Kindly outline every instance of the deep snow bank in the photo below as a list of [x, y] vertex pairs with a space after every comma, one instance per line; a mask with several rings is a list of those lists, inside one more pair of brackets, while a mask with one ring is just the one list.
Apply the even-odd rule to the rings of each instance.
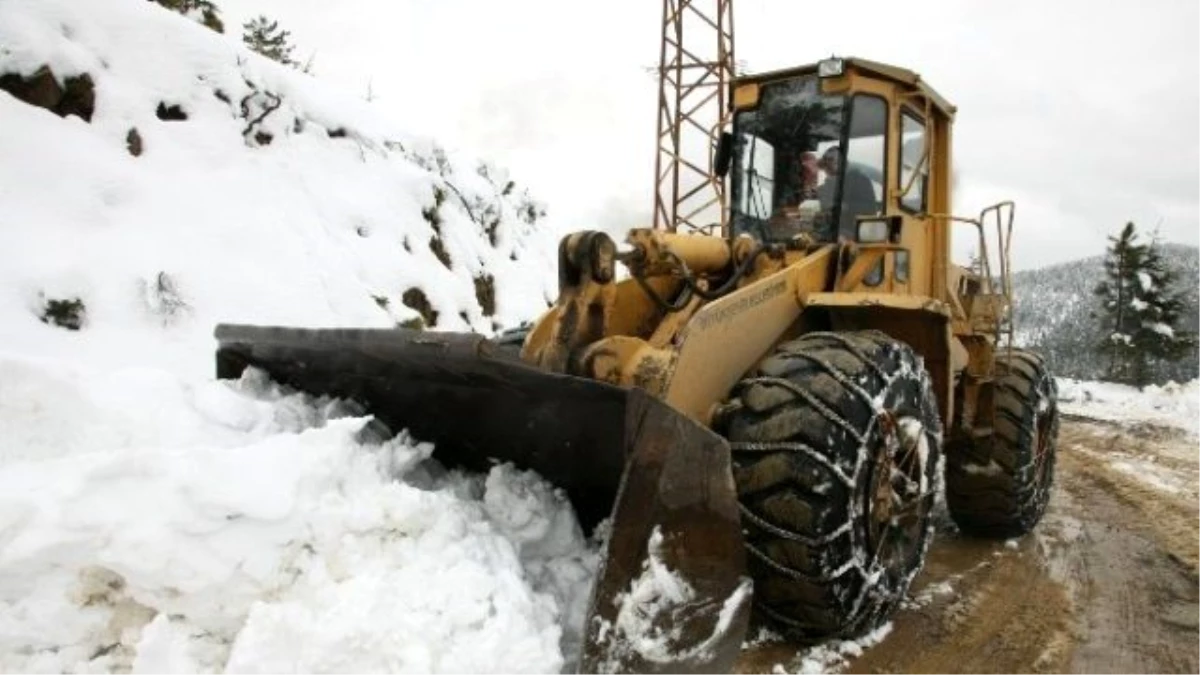
[[486, 332], [540, 312], [553, 289], [553, 246], [538, 229], [539, 205], [494, 167], [446, 152], [376, 116], [364, 102], [327, 95], [316, 81], [260, 58], [221, 36], [144, 0], [5, 0], [0, 3], [0, 78], [9, 83], [92, 82], [90, 114], [63, 117], [0, 90], [0, 670], [23, 672], [405, 671], [552, 672], [570, 665], [597, 559], [562, 495], [535, 475], [499, 465], [483, 476], [447, 471], [426, 458], [432, 449], [404, 438], [380, 439], [353, 406], [280, 390], [255, 371], [236, 382], [214, 382], [212, 326], [218, 322], [388, 326], [420, 320], [440, 328]]
[[1107, 382], [1082, 381], [1065, 378], [1057, 378], [1060, 406], [1064, 411], [1096, 419], [1118, 422], [1146, 422], [1183, 429], [1200, 436], [1200, 379], [1181, 384], [1170, 382], [1162, 386], [1151, 385], [1140, 389], [1131, 386]]
[[[499, 465], [485, 477], [446, 471], [426, 460], [430, 446], [373, 437], [356, 411], [338, 402], [285, 393], [254, 370], [237, 383], [212, 382], [189, 386], [157, 370], [101, 374], [0, 355], [0, 423], [6, 431], [4, 463], [0, 465], [0, 670], [11, 672], [145, 671], [362, 672], [555, 672], [564, 665], [562, 638], [582, 623], [586, 593], [597, 562], [564, 497], [533, 474]], [[37, 453], [54, 459], [14, 456]]]

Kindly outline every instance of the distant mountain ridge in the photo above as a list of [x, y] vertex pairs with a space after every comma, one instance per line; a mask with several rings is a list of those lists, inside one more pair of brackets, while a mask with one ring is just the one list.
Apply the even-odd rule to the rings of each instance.
[[[1104, 277], [1103, 256], [1099, 255], [1075, 261], [1017, 273], [1013, 276], [1016, 343], [1036, 349], [1046, 355], [1055, 375], [1080, 379], [1104, 379], [1107, 362], [1095, 352], [1095, 346], [1102, 337], [1100, 303], [1093, 290]], [[1163, 256], [1178, 274], [1180, 287], [1186, 291], [1188, 310], [1179, 328], [1194, 332], [1200, 330], [1200, 248], [1181, 244], [1161, 244]], [[1156, 379], [1161, 383], [1170, 380], [1182, 382], [1196, 378], [1200, 372], [1198, 353], [1194, 352], [1177, 363], [1161, 365]]]

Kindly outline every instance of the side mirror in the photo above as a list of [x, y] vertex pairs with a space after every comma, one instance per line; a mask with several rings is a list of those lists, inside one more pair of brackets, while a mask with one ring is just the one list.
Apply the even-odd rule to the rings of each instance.
[[733, 136], [727, 132], [722, 132], [718, 140], [714, 162], [714, 168], [717, 175], [721, 177], [725, 177], [729, 171], [732, 159], [733, 141]]

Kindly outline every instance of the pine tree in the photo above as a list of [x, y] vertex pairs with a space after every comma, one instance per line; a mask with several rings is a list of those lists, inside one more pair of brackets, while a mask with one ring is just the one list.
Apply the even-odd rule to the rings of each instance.
[[1148, 249], [1144, 275], [1139, 275], [1142, 297], [1147, 306], [1141, 327], [1145, 333], [1140, 338], [1147, 346], [1149, 372], [1156, 379], [1160, 379], [1169, 362], [1177, 361], [1196, 346], [1196, 335], [1182, 330], [1181, 319], [1187, 308], [1185, 292], [1179, 285], [1178, 273], [1170, 266], [1161, 253], [1159, 236], [1155, 231]]
[[1133, 282], [1146, 254], [1146, 246], [1137, 243], [1134, 224], [1129, 221], [1118, 236], [1109, 238], [1110, 244], [1104, 263], [1106, 278], [1095, 289], [1095, 293], [1100, 296], [1103, 310], [1104, 337], [1098, 345], [1098, 350], [1108, 358], [1108, 376], [1110, 380], [1125, 382], [1131, 379], [1130, 368], [1133, 358], [1132, 334], [1136, 325], [1135, 309], [1132, 304]]
[[297, 67], [298, 63], [291, 58], [295, 47], [290, 44], [290, 32], [279, 28], [278, 21], [270, 20], [265, 16], [261, 15], [244, 24], [243, 42], [251, 49], [260, 54], [288, 66]]
[[1156, 239], [1149, 244], [1141, 243], [1134, 223], [1128, 222], [1118, 236], [1111, 237], [1104, 266], [1107, 278], [1094, 288], [1102, 303], [1104, 331], [1098, 350], [1108, 358], [1108, 379], [1143, 387], [1155, 380], [1163, 362], [1181, 357], [1194, 342], [1194, 337], [1178, 333], [1177, 325], [1185, 305], [1183, 294], [1175, 288], [1177, 279], [1158, 251]]

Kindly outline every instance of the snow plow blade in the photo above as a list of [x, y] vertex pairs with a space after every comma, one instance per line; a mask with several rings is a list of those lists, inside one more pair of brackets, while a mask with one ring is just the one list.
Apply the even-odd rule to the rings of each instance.
[[307, 329], [237, 325], [218, 325], [217, 377], [236, 378], [249, 366], [260, 368], [279, 382], [309, 393], [354, 399], [393, 431], [407, 430], [415, 439], [434, 442], [434, 456], [442, 463], [484, 472], [496, 460], [533, 470], [566, 492], [586, 530], [611, 517], [611, 528], [583, 628], [585, 644], [579, 667], [582, 672], [728, 672], [739, 652], [749, 620], [750, 594], [728, 446], [724, 439], [641, 390], [624, 389], [588, 379], [546, 372], [499, 353], [491, 342], [479, 335], [384, 329]]

